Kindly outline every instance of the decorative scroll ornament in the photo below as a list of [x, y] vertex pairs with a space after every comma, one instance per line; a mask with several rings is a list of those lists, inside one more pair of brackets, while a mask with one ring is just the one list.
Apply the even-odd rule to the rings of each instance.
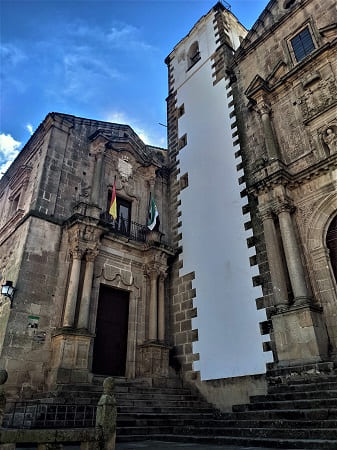
[[127, 270], [124, 270], [118, 267], [116, 267], [110, 264], [105, 263], [104, 265], [103, 272], [103, 277], [108, 281], [117, 281], [118, 284], [120, 280], [125, 286], [130, 286], [132, 285], [134, 281], [132, 272]]

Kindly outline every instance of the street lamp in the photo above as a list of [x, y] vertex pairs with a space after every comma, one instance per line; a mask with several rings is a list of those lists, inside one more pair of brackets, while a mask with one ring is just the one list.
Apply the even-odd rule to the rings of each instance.
[[9, 298], [10, 300], [10, 305], [12, 309], [12, 305], [14, 296], [16, 290], [14, 286], [12, 281], [6, 281], [6, 283], [5, 284], [1, 286], [1, 294], [4, 296]]

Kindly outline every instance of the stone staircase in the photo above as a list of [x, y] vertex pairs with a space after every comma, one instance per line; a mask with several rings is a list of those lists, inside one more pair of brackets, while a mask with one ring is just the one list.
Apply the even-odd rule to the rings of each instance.
[[126, 388], [123, 395], [120, 391], [117, 395], [118, 411], [117, 442], [137, 441], [146, 439], [195, 443], [269, 447], [267, 448], [337, 450], [337, 374], [329, 374], [314, 374], [307, 378], [291, 377], [285, 381], [284, 377], [277, 380], [271, 378], [267, 395], [252, 396], [249, 404], [233, 406], [233, 413], [221, 413], [201, 399], [199, 394], [185, 388], [158, 388], [139, 386]]
[[[286, 378], [275, 373], [270, 378], [268, 394], [250, 397], [250, 404], [234, 406], [232, 413], [220, 413], [204, 400], [197, 391], [183, 386], [178, 380], [168, 380], [165, 385], [150, 385], [143, 381], [120, 379], [116, 379], [116, 394], [118, 410], [117, 423], [117, 442], [128, 442], [146, 440], [231, 445], [292, 449], [337, 450], [337, 373], [313, 374], [306, 378], [295, 376]], [[71, 404], [96, 405], [102, 390], [102, 379], [95, 379], [92, 385], [61, 385], [57, 392], [43, 394], [39, 400], [43, 402], [67, 402]]]

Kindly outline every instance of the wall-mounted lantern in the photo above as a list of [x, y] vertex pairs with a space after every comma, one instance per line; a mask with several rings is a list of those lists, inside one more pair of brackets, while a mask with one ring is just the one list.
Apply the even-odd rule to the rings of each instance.
[[6, 281], [6, 283], [5, 284], [1, 286], [1, 295], [2, 295], [9, 298], [10, 300], [10, 305], [12, 309], [13, 300], [16, 289], [13, 285], [13, 282], [11, 281]]

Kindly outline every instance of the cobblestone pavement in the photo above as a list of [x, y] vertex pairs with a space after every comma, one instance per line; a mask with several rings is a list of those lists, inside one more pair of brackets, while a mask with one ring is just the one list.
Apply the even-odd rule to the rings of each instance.
[[[157, 441], [140, 441], [142, 442], [128, 443], [116, 443], [116, 450], [175, 450], [173, 449], [182, 450], [262, 450], [261, 447], [249, 447], [221, 445], [200, 444], [186, 443], [165, 442]], [[274, 450], [272, 449], [263, 448], [263, 450]]]

